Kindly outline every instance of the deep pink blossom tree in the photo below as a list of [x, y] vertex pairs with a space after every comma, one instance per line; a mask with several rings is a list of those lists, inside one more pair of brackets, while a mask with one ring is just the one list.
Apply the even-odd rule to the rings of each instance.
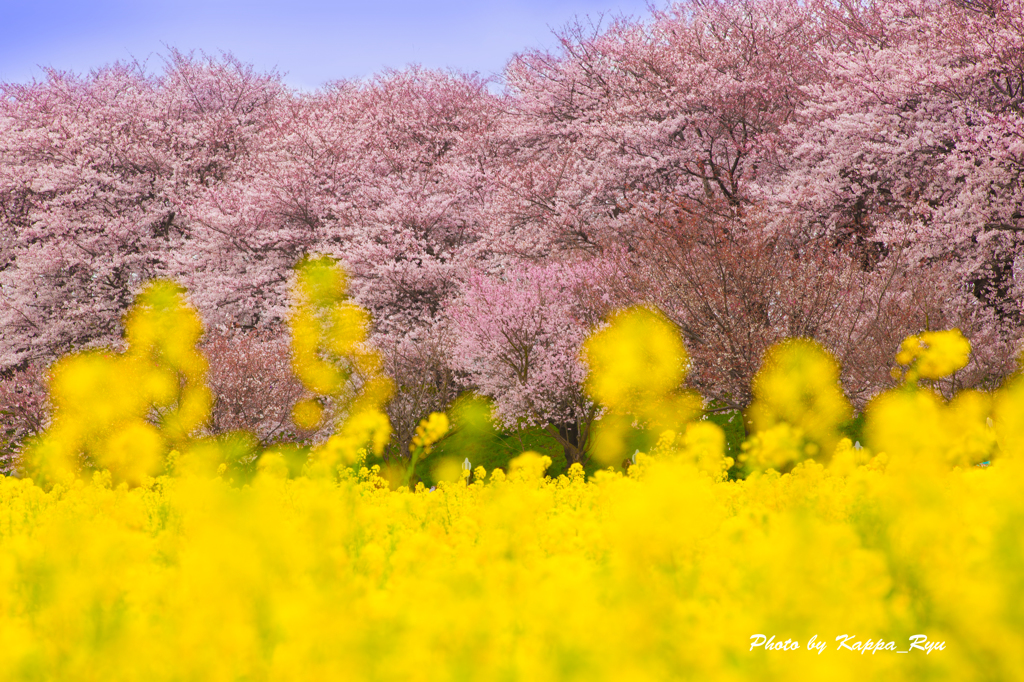
[[544, 427], [563, 447], [567, 463], [586, 461], [592, 423], [600, 410], [583, 391], [586, 369], [580, 353], [583, 342], [615, 305], [615, 268], [609, 261], [592, 259], [575, 263], [532, 264], [523, 263], [491, 276], [476, 274], [471, 277], [462, 298], [449, 310], [456, 338], [452, 361], [457, 369], [465, 373], [479, 393], [494, 400], [494, 415], [498, 422], [511, 429], [528, 425]]

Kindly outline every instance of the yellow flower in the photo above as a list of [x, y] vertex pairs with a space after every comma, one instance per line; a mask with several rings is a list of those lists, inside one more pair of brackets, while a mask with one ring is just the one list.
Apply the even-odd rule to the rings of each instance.
[[422, 451], [424, 455], [429, 454], [433, 445], [447, 433], [449, 428], [449, 419], [446, 413], [434, 412], [427, 418], [420, 421], [410, 445], [410, 452]]
[[677, 329], [659, 313], [646, 308], [636, 307], [616, 313], [609, 318], [607, 326], [593, 334], [584, 344], [583, 355], [589, 367], [586, 389], [589, 396], [607, 410], [595, 432], [592, 454], [602, 464], [618, 463], [625, 454], [624, 448], [627, 434], [636, 426], [652, 434], [681, 427], [699, 413], [703, 403], [699, 395], [681, 388], [689, 367], [689, 358]]
[[300, 428], [306, 430], [312, 430], [318, 427], [322, 418], [323, 409], [319, 403], [313, 399], [309, 399], [298, 402], [293, 408], [292, 413], [292, 421]]
[[786, 432], [788, 439], [798, 433], [813, 447], [797, 449], [809, 456], [819, 455], [827, 460], [831, 455], [839, 438], [838, 427], [852, 416], [852, 409], [841, 389], [838, 362], [822, 347], [810, 339], [790, 339], [769, 349], [752, 385], [754, 400], [748, 414], [757, 432], [767, 431], [781, 424], [789, 424], [794, 430]]
[[970, 356], [970, 343], [962, 334], [959, 329], [925, 332], [916, 336], [907, 337], [902, 343], [896, 357], [897, 363], [904, 366], [912, 366], [912, 371], [907, 377], [912, 379], [914, 375], [930, 380], [941, 379], [966, 366]]
[[613, 410], [628, 413], [645, 412], [651, 401], [656, 400], [677, 388], [685, 378], [689, 365], [689, 359], [678, 333], [672, 324], [659, 314], [646, 308], [632, 308], [618, 313], [610, 317], [608, 326], [592, 335], [585, 344], [585, 356], [590, 367], [587, 384], [588, 392], [593, 399]]

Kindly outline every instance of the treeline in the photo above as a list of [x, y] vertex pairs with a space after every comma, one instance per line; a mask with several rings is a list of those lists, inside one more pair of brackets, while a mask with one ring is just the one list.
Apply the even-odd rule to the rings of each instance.
[[498, 95], [479, 76], [407, 68], [302, 94], [236, 60], [170, 52], [163, 74], [151, 75], [135, 64], [116, 64], [85, 75], [50, 72], [44, 82], [0, 84], [0, 394], [6, 454], [46, 422], [41, 379], [49, 362], [74, 348], [121, 343], [121, 317], [146, 280], [170, 276], [186, 286], [205, 321], [215, 404], [210, 431], [253, 429], [263, 440], [317, 438], [290, 423], [291, 406], [305, 395], [290, 370], [284, 322], [293, 267], [306, 253], [327, 253], [346, 263], [356, 300], [374, 315], [373, 340], [399, 390], [387, 409], [395, 430], [391, 454], [405, 453], [418, 421], [468, 389], [491, 396], [502, 423], [545, 425], [575, 459], [596, 409], [583, 392], [579, 344], [612, 309], [639, 302], [658, 306], [681, 330], [694, 363], [689, 381], [717, 407], [746, 408], [751, 378], [770, 344], [792, 335], [816, 338], [840, 359], [844, 389], [857, 406], [890, 384], [890, 357], [904, 335], [957, 326], [975, 343], [973, 360], [942, 387], [992, 386], [1009, 372], [1020, 325], [1024, 196], [1024, 4], [1019, 0], [887, 0], [883, 2], [698, 0], [674, 5], [642, 20], [568, 26], [555, 53], [525, 52], [510, 60]]

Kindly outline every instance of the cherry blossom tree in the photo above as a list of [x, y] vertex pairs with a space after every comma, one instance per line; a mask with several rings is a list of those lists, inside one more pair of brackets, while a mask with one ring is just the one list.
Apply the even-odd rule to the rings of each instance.
[[592, 424], [599, 409], [586, 395], [583, 385], [587, 370], [580, 353], [583, 342], [614, 306], [615, 269], [609, 261], [593, 259], [574, 263], [521, 263], [493, 276], [477, 273], [470, 278], [462, 298], [449, 310], [456, 338], [452, 360], [457, 370], [464, 372], [478, 391], [494, 400], [494, 418], [505, 427], [542, 426], [563, 446], [567, 463], [586, 461]]
[[562, 33], [560, 53], [527, 51], [510, 62], [505, 78], [512, 94], [497, 140], [503, 156], [513, 161], [501, 167], [500, 190], [491, 206], [499, 235], [495, 240], [509, 252], [534, 256], [558, 249], [583, 249], [594, 252], [638, 228], [630, 213], [678, 205], [683, 197], [700, 213], [723, 204], [734, 208], [748, 202], [764, 175], [775, 171], [778, 136], [802, 98], [801, 86], [816, 81], [820, 68], [810, 57], [821, 30], [798, 1], [729, 2], [711, 0], [676, 4], [643, 23], [616, 19], [605, 29], [575, 25]]
[[172, 51], [164, 76], [148, 76], [140, 64], [116, 64], [83, 77], [50, 71], [42, 83], [0, 85], [0, 299], [0, 325], [6, 330], [0, 342], [0, 366], [9, 366], [62, 353], [88, 344], [109, 344], [119, 338], [119, 320], [139, 288], [151, 277], [180, 275], [182, 270], [199, 268], [199, 262], [176, 263], [170, 255], [185, 252], [195, 237], [186, 210], [206, 188], [226, 181], [236, 160], [252, 154], [251, 137], [284, 89], [274, 75], [260, 76], [234, 59], [195, 58]]
[[304, 252], [314, 251], [335, 256], [347, 265], [356, 298], [373, 313], [377, 333], [409, 333], [429, 326], [445, 302], [456, 294], [468, 247], [477, 240], [482, 224], [480, 208], [486, 197], [486, 161], [480, 140], [494, 116], [484, 80], [472, 77], [413, 68], [400, 72], [388, 72], [365, 82], [337, 82], [318, 92], [295, 97], [281, 113], [267, 153], [252, 170], [208, 195], [208, 200], [196, 210], [195, 222], [201, 225], [208, 254], [198, 260], [212, 260], [215, 254], [227, 254], [228, 263], [210, 273], [226, 279], [216, 289], [258, 287], [283, 293], [282, 263], [291, 264]]
[[745, 410], [751, 402], [751, 383], [769, 347], [785, 339], [799, 337], [815, 339], [834, 354], [841, 365], [845, 392], [858, 408], [894, 382], [888, 372], [901, 339], [925, 329], [960, 327], [978, 349], [969, 366], [956, 377], [957, 387], [994, 387], [1012, 368], [1012, 350], [993, 322], [993, 315], [973, 297], [957, 290], [939, 266], [917, 267], [895, 254], [873, 270], [865, 270], [853, 250], [824, 239], [810, 241], [771, 236], [766, 224], [771, 219], [752, 211], [741, 218], [695, 217], [681, 211], [674, 219], [664, 218], [634, 252], [621, 252], [624, 294], [657, 306], [679, 327], [694, 362], [689, 380], [698, 391], [724, 408]]
[[352, 278], [353, 297], [373, 314], [373, 339], [401, 390], [387, 408], [395, 430], [395, 447], [388, 452], [403, 454], [421, 418], [446, 407], [456, 395], [457, 385], [448, 362], [442, 316], [445, 306], [459, 294], [467, 267], [478, 257], [473, 250], [485, 223], [481, 208], [487, 200], [489, 169], [495, 162], [484, 139], [497, 113], [484, 81], [476, 77], [413, 68], [400, 72], [387, 72], [366, 82], [337, 82], [322, 91], [295, 99], [285, 113], [266, 168], [254, 180], [230, 189], [238, 199], [220, 201], [218, 205], [238, 207], [222, 212], [210, 211], [211, 243], [220, 242], [224, 253], [238, 252], [222, 235], [253, 232], [269, 247], [257, 249], [267, 260], [258, 268], [258, 279], [247, 262], [235, 270], [241, 287], [262, 280], [268, 290], [284, 287], [277, 279], [286, 263], [304, 250], [330, 254], [343, 261]]
[[0, 87], [0, 373], [23, 378], [70, 349], [117, 342], [122, 314], [146, 279], [169, 276], [183, 283], [212, 333], [208, 342], [226, 369], [210, 375], [224, 401], [214, 412], [216, 428], [235, 428], [254, 414], [261, 439], [285, 432], [281, 408], [252, 387], [253, 366], [265, 364], [267, 381], [276, 381], [291, 268], [308, 253], [326, 253], [346, 263], [355, 299], [373, 314], [372, 339], [401, 390], [389, 409], [400, 453], [419, 420], [470, 386], [494, 398], [501, 421], [549, 426], [573, 462], [585, 457], [593, 408], [580, 391], [579, 341], [612, 305], [657, 304], [683, 331], [694, 359], [693, 380], [705, 394], [742, 407], [763, 349], [787, 335], [813, 336], [838, 354], [855, 401], [882, 387], [897, 335], [955, 322], [984, 350], [955, 380], [981, 386], [1003, 373], [1024, 312], [1024, 216], [1024, 0], [684, 0], [639, 20], [573, 24], [560, 33], [557, 52], [526, 50], [509, 62], [501, 95], [477, 76], [412, 67], [301, 94], [235, 60], [170, 52], [162, 74], [150, 74], [139, 64], [115, 64], [84, 76], [50, 71], [44, 81]]
[[872, 262], [905, 245], [917, 263], [940, 263], [961, 284], [1005, 318], [1020, 319], [1019, 267], [1024, 214], [1024, 5], [1018, 0], [895, 0], [884, 3], [821, 3], [818, 15], [834, 38], [817, 50], [828, 77], [804, 88], [806, 96], [787, 133], [793, 153], [778, 189], [783, 211], [801, 213], [809, 234], [828, 234], [859, 247]]

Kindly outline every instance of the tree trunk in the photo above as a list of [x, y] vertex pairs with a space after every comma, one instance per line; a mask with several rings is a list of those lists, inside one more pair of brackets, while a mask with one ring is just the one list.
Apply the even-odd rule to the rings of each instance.
[[577, 424], [572, 423], [570, 424], [560, 424], [556, 426], [558, 434], [557, 440], [562, 444], [567, 466], [571, 466], [574, 463], [583, 463], [585, 457], [581, 447], [580, 438], [580, 431]]

